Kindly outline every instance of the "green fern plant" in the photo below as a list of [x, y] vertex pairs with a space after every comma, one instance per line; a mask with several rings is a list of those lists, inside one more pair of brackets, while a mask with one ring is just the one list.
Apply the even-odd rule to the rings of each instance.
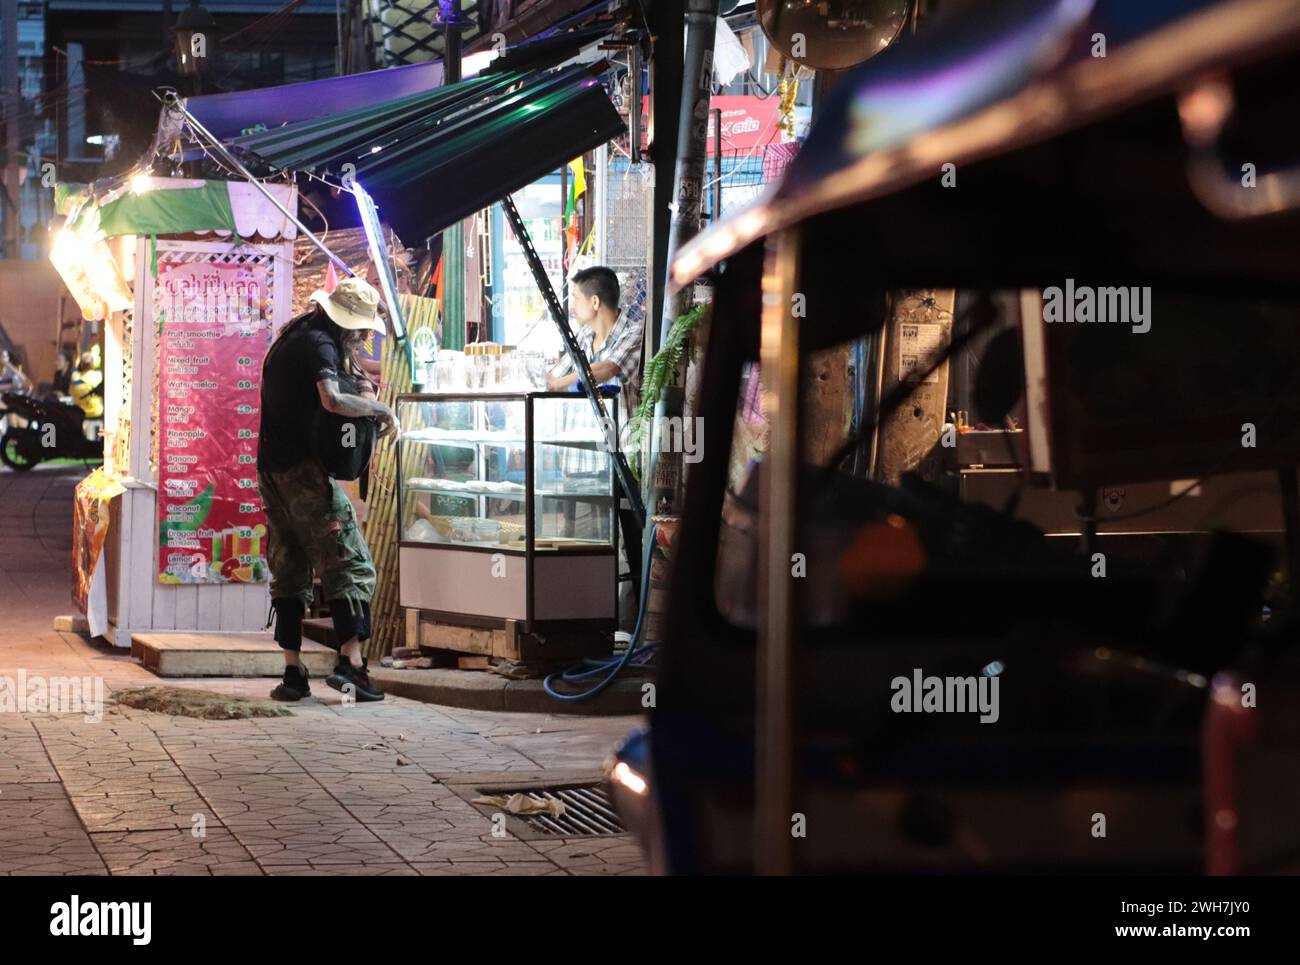
[[[643, 377], [641, 402], [629, 421], [627, 437], [639, 457], [643, 437], [663, 389], [669, 383], [680, 364], [692, 334], [708, 313], [710, 304], [704, 303], [695, 306], [675, 319], [660, 349], [647, 365]], [[632, 465], [637, 476], [641, 478], [641, 459], [637, 458]]]

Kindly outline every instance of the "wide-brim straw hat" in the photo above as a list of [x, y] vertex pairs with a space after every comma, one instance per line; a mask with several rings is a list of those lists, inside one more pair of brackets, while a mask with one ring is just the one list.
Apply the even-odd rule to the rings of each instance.
[[342, 279], [331, 293], [323, 289], [317, 290], [310, 296], [310, 300], [318, 304], [333, 322], [342, 328], [350, 330], [371, 330], [382, 333], [386, 331], [384, 323], [378, 316], [379, 295], [375, 288], [360, 278], [354, 276]]

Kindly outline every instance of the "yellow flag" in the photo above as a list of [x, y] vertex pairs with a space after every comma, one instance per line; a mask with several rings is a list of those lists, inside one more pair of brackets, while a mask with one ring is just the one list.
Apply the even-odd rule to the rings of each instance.
[[580, 157], [568, 163], [572, 178], [571, 198], [575, 200], [585, 192], [585, 171], [583, 159]]

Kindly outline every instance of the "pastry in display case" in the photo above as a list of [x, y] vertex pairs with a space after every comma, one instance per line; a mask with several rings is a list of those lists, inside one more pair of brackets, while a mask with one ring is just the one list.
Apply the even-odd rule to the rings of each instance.
[[488, 626], [512, 624], [531, 634], [582, 624], [584, 630], [612, 631], [617, 617], [617, 486], [608, 444], [618, 436], [616, 399], [602, 399], [608, 420], [602, 426], [587, 397], [573, 393], [528, 392], [403, 394], [396, 404], [402, 432], [399, 444], [400, 604], [440, 623]]

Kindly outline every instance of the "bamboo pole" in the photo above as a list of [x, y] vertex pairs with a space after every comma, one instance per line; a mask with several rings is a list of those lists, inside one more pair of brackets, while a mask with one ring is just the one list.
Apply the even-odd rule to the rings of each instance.
[[[372, 634], [364, 648], [366, 658], [378, 659], [404, 643], [405, 622], [398, 596], [398, 564], [401, 521], [398, 517], [397, 482], [397, 445], [390, 440], [379, 445], [372, 465], [368, 512], [365, 525], [365, 538], [375, 560], [377, 579], [376, 592], [371, 604]], [[412, 391], [412, 376], [406, 352], [391, 337], [384, 340], [379, 399], [395, 409], [397, 396]], [[436, 329], [439, 318], [439, 304], [437, 300], [404, 293], [399, 295], [406, 320], [408, 337], [413, 337], [420, 328]], [[416, 468], [415, 457], [408, 451], [402, 470], [405, 478]]]

